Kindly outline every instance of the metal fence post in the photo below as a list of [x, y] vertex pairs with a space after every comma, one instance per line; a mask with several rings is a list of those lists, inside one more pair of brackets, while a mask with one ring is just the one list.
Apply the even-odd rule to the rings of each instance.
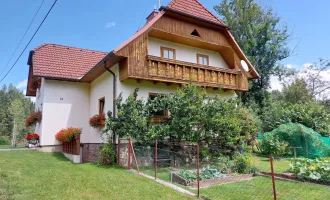
[[130, 159], [131, 145], [131, 139], [129, 139], [128, 148], [128, 169], [129, 171], [131, 166], [130, 165]]
[[196, 155], [197, 153], [196, 158], [197, 162], [196, 164], [197, 166], [196, 165], [197, 169], [197, 177], [198, 191], [198, 197], [200, 197], [200, 179], [199, 164], [199, 145], [197, 142], [196, 149]]
[[155, 151], [154, 149], [155, 153], [154, 151], [155, 156], [154, 154], [154, 160], [155, 174], [155, 181], [157, 178], [157, 163], [158, 165], [157, 161], [158, 157], [157, 159], [158, 155], [158, 149], [157, 151], [158, 146], [158, 142], [156, 138], [155, 140]]
[[120, 139], [118, 136], [118, 144], [117, 148], [118, 146], [117, 155], [118, 153], [117, 158], [117, 163], [119, 167], [120, 165]]
[[273, 161], [273, 157], [271, 153], [270, 155], [270, 161], [271, 169], [272, 183], [273, 187], [274, 199], [275, 200], [277, 199], [276, 194], [275, 178], [274, 174]]

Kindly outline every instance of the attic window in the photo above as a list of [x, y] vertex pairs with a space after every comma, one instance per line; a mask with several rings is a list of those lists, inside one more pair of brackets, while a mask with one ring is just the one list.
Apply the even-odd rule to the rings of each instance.
[[197, 30], [195, 29], [194, 29], [191, 34], [191, 35], [199, 37], [201, 37]]

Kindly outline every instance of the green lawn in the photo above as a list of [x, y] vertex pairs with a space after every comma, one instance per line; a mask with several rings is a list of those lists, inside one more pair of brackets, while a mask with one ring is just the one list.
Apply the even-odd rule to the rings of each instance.
[[[201, 194], [204, 196], [213, 200], [265, 200], [269, 200], [273, 199], [272, 182], [270, 178], [260, 177], [254, 177], [252, 180], [226, 184], [214, 186], [209, 188], [201, 189]], [[302, 183], [283, 181], [276, 180], [277, 199], [288, 200], [321, 200], [330, 199], [330, 188], [326, 186], [316, 185], [317, 184]]]
[[0, 199], [22, 199], [26, 200], [33, 199], [126, 199], [196, 199], [180, 193], [140, 176], [123, 169], [113, 167], [109, 168], [98, 167], [94, 164], [73, 164], [60, 154], [56, 153], [43, 153], [36, 151], [0, 151]]
[[[268, 157], [256, 155], [253, 155], [252, 158], [253, 165], [254, 165], [259, 168], [261, 172], [271, 172], [270, 163], [270, 158]], [[279, 173], [287, 171], [289, 168], [290, 161], [287, 159], [283, 159], [279, 160], [276, 160], [273, 162], [274, 170], [275, 173]]]
[[22, 145], [18, 145], [15, 147], [11, 145], [0, 145], [0, 149], [12, 149], [19, 148], [23, 148], [26, 146]]

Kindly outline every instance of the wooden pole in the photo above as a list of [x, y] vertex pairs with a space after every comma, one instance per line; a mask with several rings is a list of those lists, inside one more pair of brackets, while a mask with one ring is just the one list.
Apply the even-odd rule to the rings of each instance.
[[130, 139], [130, 144], [133, 155], [133, 156], [136, 166], [138, 173], [140, 172], [139, 169], [138, 163], [137, 160], [134, 149], [133, 145]]
[[157, 164], [158, 154], [158, 142], [156, 138], [155, 141], [155, 151], [154, 149], [155, 153], [154, 151], [155, 156], [154, 154], [154, 160], [155, 174], [155, 181], [157, 178], [157, 166], [158, 162]]
[[120, 165], [120, 139], [118, 136], [118, 144], [117, 148], [118, 146], [117, 155], [118, 153], [117, 158], [117, 163], [119, 167]]
[[273, 163], [273, 157], [271, 153], [270, 155], [270, 161], [271, 169], [272, 183], [273, 187], [274, 199], [275, 200], [277, 199], [276, 194], [275, 178], [274, 174]]
[[199, 145], [197, 142], [196, 148], [196, 152], [197, 156], [196, 154], [197, 164], [196, 162], [197, 166], [196, 166], [197, 168], [197, 176], [198, 190], [198, 197], [200, 197], [200, 179], [199, 164]]
[[130, 156], [131, 148], [131, 144], [130, 146], [131, 142], [131, 139], [129, 139], [128, 148], [128, 169], [129, 171], [131, 167], [130, 164], [131, 166], [130, 161], [131, 163], [130, 159], [131, 155]]

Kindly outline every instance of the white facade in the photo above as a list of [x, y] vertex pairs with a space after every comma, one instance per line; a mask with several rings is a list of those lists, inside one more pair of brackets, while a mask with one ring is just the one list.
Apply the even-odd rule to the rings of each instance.
[[88, 133], [90, 128], [88, 123], [89, 117], [89, 84], [83, 83], [67, 82], [63, 81], [47, 80], [42, 81], [43, 92], [41, 98], [36, 98], [36, 105], [41, 105], [41, 109], [43, 117], [41, 123], [40, 142], [41, 146], [59, 145], [55, 138], [55, 134], [59, 131], [64, 128], [73, 127], [79, 127], [83, 129], [83, 133], [81, 137]]
[[188, 62], [193, 63], [197, 63], [197, 54], [200, 54], [209, 56], [209, 65], [211, 66], [223, 68], [229, 68], [227, 64], [219, 53], [217, 52], [212, 51], [203, 49], [180, 44], [167, 41], [150, 37], [148, 39], [148, 55], [151, 55], [161, 57], [161, 47], [166, 47], [170, 48], [175, 49], [176, 53], [176, 60]]

